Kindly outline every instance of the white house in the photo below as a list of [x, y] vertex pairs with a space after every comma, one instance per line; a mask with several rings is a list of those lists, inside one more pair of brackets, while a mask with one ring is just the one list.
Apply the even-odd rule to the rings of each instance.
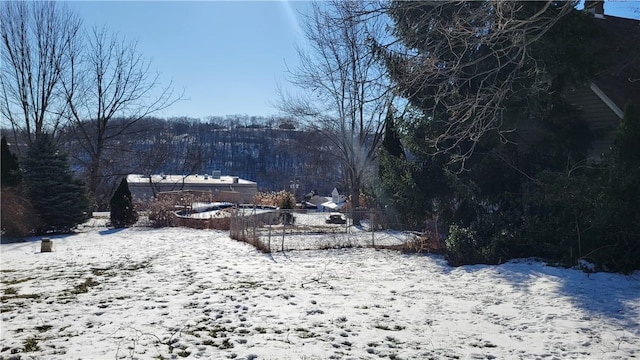
[[339, 194], [339, 193], [335, 187], [329, 197], [323, 197], [316, 195], [307, 201], [307, 205], [316, 207], [318, 211], [338, 211], [346, 204], [347, 196]]

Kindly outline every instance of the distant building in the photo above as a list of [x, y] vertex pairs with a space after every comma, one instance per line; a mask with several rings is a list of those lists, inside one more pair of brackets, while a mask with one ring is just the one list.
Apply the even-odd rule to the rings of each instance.
[[320, 196], [315, 194], [315, 192], [307, 194], [307, 200], [304, 202], [307, 208], [315, 208], [319, 211], [338, 211], [346, 204], [347, 196], [339, 194], [338, 190], [334, 188], [330, 196], [326, 197]]
[[162, 192], [186, 191], [210, 192], [213, 198], [223, 201], [228, 201], [242, 203], [252, 203], [257, 192], [257, 183], [252, 181], [241, 179], [234, 176], [206, 175], [154, 175], [150, 176], [135, 174], [130, 174], [127, 178], [129, 188], [133, 196], [139, 199], [151, 198], [155, 194]]

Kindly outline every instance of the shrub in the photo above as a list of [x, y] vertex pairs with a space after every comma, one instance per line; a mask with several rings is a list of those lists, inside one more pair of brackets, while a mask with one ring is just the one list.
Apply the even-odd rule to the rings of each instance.
[[130, 192], [126, 178], [123, 178], [118, 188], [110, 200], [110, 207], [111, 211], [110, 216], [112, 227], [120, 228], [134, 224], [138, 219], [138, 215], [134, 209], [131, 192]]
[[149, 208], [147, 212], [149, 221], [153, 227], [169, 227], [175, 225], [177, 216], [174, 212], [175, 211], [173, 202], [170, 200], [157, 200], [153, 201], [149, 204]]
[[619, 168], [617, 163], [605, 163], [599, 167], [569, 174], [557, 173], [542, 173], [537, 176], [542, 186], [534, 187], [525, 193], [524, 201], [527, 208], [522, 235], [530, 245], [536, 245], [532, 254], [566, 266], [575, 266], [585, 259], [594, 265], [595, 270], [615, 271], [628, 273], [640, 268], [640, 176], [640, 170], [629, 168]]
[[[289, 192], [283, 190], [278, 192], [261, 192], [257, 193], [254, 197], [254, 202], [256, 205], [269, 206], [293, 209], [295, 206], [295, 200], [290, 192]], [[289, 207], [283, 207], [283, 205], [287, 206]]]
[[506, 229], [502, 229], [493, 233], [487, 245], [482, 250], [482, 255], [484, 259], [484, 262], [492, 264], [499, 264], [515, 257], [527, 256], [527, 253], [521, 254], [521, 250], [522, 246], [518, 242], [514, 233]]
[[483, 250], [477, 241], [477, 235], [473, 230], [455, 225], [450, 225], [449, 234], [445, 241], [446, 250], [445, 257], [451, 266], [458, 266], [468, 264], [483, 263], [484, 261]]
[[230, 230], [230, 217], [215, 218], [203, 219], [190, 218], [180, 217], [175, 217], [172, 222], [174, 226], [179, 226], [192, 228], [197, 229], [207, 229], [226, 230]]
[[34, 234], [39, 227], [41, 223], [36, 212], [27, 199], [19, 195], [16, 188], [3, 188], [1, 192], [0, 210], [2, 231], [3, 236], [14, 237], [25, 237]]
[[295, 200], [292, 193], [284, 192], [283, 193], [279, 200], [279, 207], [282, 209], [291, 209], [295, 208]]

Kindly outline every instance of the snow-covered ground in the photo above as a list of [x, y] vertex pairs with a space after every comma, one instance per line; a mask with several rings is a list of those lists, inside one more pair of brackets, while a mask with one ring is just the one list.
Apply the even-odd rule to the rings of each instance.
[[170, 358], [235, 359], [626, 359], [640, 357], [640, 272], [629, 276], [604, 273], [586, 274], [576, 270], [556, 268], [531, 260], [521, 260], [498, 266], [467, 266], [452, 268], [439, 256], [407, 255], [391, 251], [361, 248], [297, 251], [264, 255], [248, 245], [229, 239], [227, 232], [179, 228], [153, 229], [137, 227], [121, 230], [106, 229], [95, 222], [76, 235], [53, 238], [53, 253], [40, 253], [40, 240], [0, 245], [0, 290], [2, 297], [0, 358], [43, 359], [166, 359]]

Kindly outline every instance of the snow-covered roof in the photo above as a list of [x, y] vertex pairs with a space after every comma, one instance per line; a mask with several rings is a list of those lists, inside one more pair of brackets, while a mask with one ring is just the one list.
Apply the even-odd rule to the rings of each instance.
[[327, 201], [323, 203], [322, 202], [321, 206], [332, 210], [338, 210], [344, 206], [345, 204], [345, 202], [336, 203], [332, 201]]
[[[220, 176], [215, 178], [211, 175], [206, 174], [184, 175], [162, 175], [152, 175], [151, 178], [152, 182], [158, 184], [205, 184], [256, 184], [255, 182], [243, 179], [233, 176]], [[149, 183], [149, 176], [137, 174], [130, 174], [127, 178], [127, 183]]]

